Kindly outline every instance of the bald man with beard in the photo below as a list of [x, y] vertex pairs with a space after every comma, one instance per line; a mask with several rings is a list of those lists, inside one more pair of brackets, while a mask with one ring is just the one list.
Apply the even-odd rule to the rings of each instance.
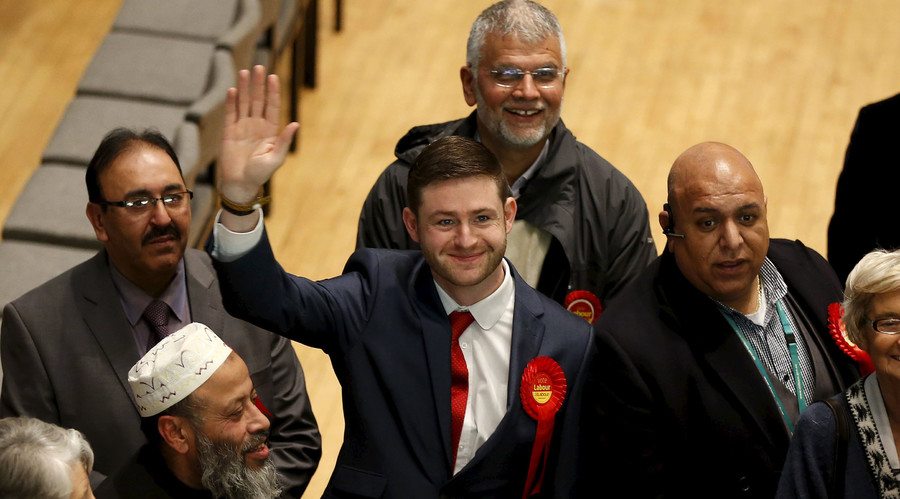
[[842, 288], [826, 260], [800, 242], [769, 238], [766, 197], [760, 180], [749, 160], [729, 145], [709, 142], [692, 146], [675, 160], [668, 177], [668, 200], [658, 218], [667, 240], [666, 251], [611, 303], [594, 327], [599, 349], [598, 373], [599, 454], [611, 483], [626, 484], [633, 497], [773, 497], [795, 422], [805, 406], [842, 390], [859, 376], [854, 363], [829, 339], [827, 305], [842, 301]]

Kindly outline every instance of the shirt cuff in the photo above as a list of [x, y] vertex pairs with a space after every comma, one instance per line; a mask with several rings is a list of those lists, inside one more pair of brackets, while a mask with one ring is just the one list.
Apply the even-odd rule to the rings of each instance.
[[220, 209], [216, 216], [216, 220], [213, 229], [213, 244], [211, 255], [214, 259], [225, 263], [234, 261], [250, 252], [259, 242], [262, 238], [263, 229], [264, 228], [262, 208], [257, 208], [258, 216], [258, 221], [255, 227], [251, 231], [244, 233], [239, 233], [231, 231], [220, 222], [220, 218], [223, 210]]

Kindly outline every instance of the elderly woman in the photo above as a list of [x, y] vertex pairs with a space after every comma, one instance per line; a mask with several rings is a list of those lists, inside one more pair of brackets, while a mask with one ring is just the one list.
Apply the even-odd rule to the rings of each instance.
[[[844, 320], [849, 338], [870, 355], [876, 371], [852, 385], [847, 391], [832, 398], [839, 402], [833, 409], [823, 402], [813, 404], [801, 415], [790, 447], [776, 497], [824, 498], [828, 497], [867, 498], [900, 497], [900, 461], [897, 447], [900, 442], [900, 251], [877, 250], [866, 255], [851, 272], [847, 280], [844, 303]], [[840, 421], [842, 416], [845, 423], [842, 432]]]
[[94, 498], [88, 480], [93, 464], [94, 456], [90, 446], [81, 433], [73, 429], [66, 429], [29, 417], [0, 418], [0, 498], [35, 499], [79, 499]]

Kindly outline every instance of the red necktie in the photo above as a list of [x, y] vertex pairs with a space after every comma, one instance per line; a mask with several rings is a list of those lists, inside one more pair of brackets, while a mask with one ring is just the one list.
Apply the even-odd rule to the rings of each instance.
[[472, 314], [467, 311], [462, 312], [454, 311], [449, 316], [452, 331], [451, 352], [451, 422], [453, 458], [453, 463], [455, 464], [458, 447], [466, 409], [468, 390], [468, 371], [465, 359], [459, 343], [459, 337], [474, 320]]

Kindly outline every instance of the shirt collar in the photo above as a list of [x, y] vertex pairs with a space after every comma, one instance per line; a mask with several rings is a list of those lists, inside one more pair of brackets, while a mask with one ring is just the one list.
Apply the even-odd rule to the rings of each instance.
[[500, 286], [491, 294], [478, 302], [467, 307], [460, 306], [435, 282], [441, 302], [447, 315], [454, 311], [463, 311], [467, 310], [471, 313], [481, 329], [489, 330], [498, 322], [505, 311], [514, 292], [514, 287], [509, 266], [504, 258], [501, 262], [504, 272], [504, 278]]
[[[767, 256], [760, 267], [759, 276], [763, 290], [766, 308], [775, 306], [775, 303], [779, 301], [785, 297], [787, 293], [787, 286], [780, 273]], [[710, 297], [721, 309], [735, 316], [745, 316], [742, 313]]]
[[[146, 308], [154, 298], [128, 279], [116, 269], [115, 265], [109, 264], [111, 277], [120, 297], [126, 316], [133, 327], [137, 324]], [[184, 322], [189, 315], [184, 268], [184, 261], [182, 258], [177, 265], [175, 275], [171, 282], [158, 299], [166, 303], [180, 321]]]
[[[529, 180], [533, 177], [547, 156], [548, 154], [550, 143], [550, 138], [548, 137], [545, 142], [540, 154], [536, 159], [529, 167], [510, 187], [512, 197], [517, 198], [522, 190], [526, 185]], [[481, 142], [480, 135], [477, 130], [473, 138], [480, 143]]]
[[787, 293], [787, 286], [782, 276], [772, 262], [766, 256], [760, 269], [760, 276], [765, 294], [766, 303], [773, 305], [784, 297]]

